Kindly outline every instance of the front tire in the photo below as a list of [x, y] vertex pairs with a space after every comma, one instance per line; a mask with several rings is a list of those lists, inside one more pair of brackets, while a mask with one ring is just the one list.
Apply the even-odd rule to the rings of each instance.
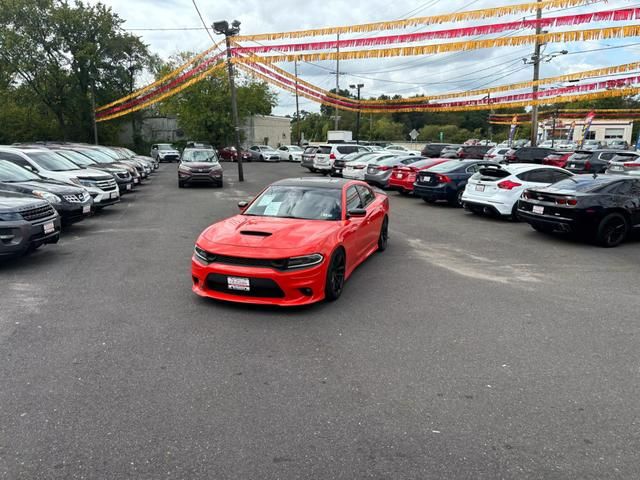
[[330, 302], [337, 300], [341, 295], [344, 287], [346, 266], [346, 259], [344, 250], [340, 248], [333, 253], [330, 260], [325, 285], [325, 299]]
[[596, 237], [596, 241], [601, 247], [610, 248], [618, 246], [626, 239], [629, 229], [629, 225], [625, 216], [619, 213], [611, 213], [602, 219], [598, 227]]
[[387, 249], [388, 243], [388, 217], [385, 216], [382, 224], [381, 229], [378, 240], [378, 251], [383, 252]]
[[185, 184], [184, 183], [179, 181], [178, 184], [178, 188], [184, 188], [185, 186]]
[[293, 162], [293, 157], [291, 154], [289, 157], [289, 161], [292, 162]]
[[262, 155], [259, 157], [259, 161], [264, 162], [265, 160], [263, 156]]

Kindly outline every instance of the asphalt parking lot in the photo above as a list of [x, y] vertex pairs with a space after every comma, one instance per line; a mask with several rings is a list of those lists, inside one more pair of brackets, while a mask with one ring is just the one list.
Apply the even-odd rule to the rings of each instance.
[[391, 194], [391, 238], [388, 250], [371, 258], [355, 272], [338, 302], [291, 310], [230, 305], [196, 297], [190, 290], [190, 258], [196, 236], [209, 224], [237, 212], [236, 205], [273, 180], [301, 174], [298, 164], [246, 164], [247, 183], [236, 183], [235, 165], [225, 163], [226, 187], [178, 189], [174, 164], [163, 164], [151, 182], [119, 204], [68, 230], [60, 243], [0, 267], [0, 479], [162, 478], [201, 479], [390, 479], [497, 479], [640, 478], [640, 304], [637, 285], [640, 271], [640, 240], [610, 250], [538, 234], [527, 225], [476, 217], [461, 210]]

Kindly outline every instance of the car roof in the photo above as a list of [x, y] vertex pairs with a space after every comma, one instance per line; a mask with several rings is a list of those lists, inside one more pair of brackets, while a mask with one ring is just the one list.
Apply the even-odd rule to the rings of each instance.
[[299, 178], [290, 178], [281, 180], [273, 183], [272, 185], [285, 186], [305, 186], [317, 188], [337, 189], [341, 189], [348, 184], [354, 182], [354, 180], [341, 178], [326, 178], [304, 177]]
[[0, 149], [5, 150], [15, 151], [22, 152], [28, 151], [31, 152], [41, 152], [45, 153], [50, 151], [46, 148], [38, 146], [0, 146]]

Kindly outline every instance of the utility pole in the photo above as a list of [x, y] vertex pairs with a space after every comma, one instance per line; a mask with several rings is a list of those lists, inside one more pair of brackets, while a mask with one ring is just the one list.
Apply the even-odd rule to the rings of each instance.
[[487, 94], [487, 101], [490, 107], [490, 116], [488, 128], [489, 139], [492, 143], [492, 141], [493, 130], [491, 120], [494, 113], [494, 109], [491, 106], [491, 96], [489, 91]]
[[234, 76], [231, 49], [231, 44], [230, 37], [238, 34], [240, 30], [240, 21], [234, 20], [230, 27], [227, 21], [222, 21], [214, 22], [213, 27], [214, 32], [225, 35], [226, 52], [228, 72], [232, 109], [232, 113], [235, 132], [235, 144], [237, 155], [238, 177], [240, 182], [244, 182], [241, 147], [240, 142], [240, 130]]
[[360, 125], [361, 107], [359, 101], [360, 103], [361, 93], [360, 95], [361, 90], [364, 86], [364, 84], [357, 84], [348, 86], [352, 89], [357, 89], [358, 111], [357, 110], [356, 123], [356, 132], [355, 134], [356, 144], [359, 144], [359, 131]]
[[556, 124], [557, 118], [559, 111], [558, 112], [558, 108], [556, 105], [553, 116], [552, 135], [552, 143], [551, 148], [554, 148], [555, 142], [556, 128]]
[[295, 88], [296, 110], [296, 145], [300, 146], [301, 141], [300, 124], [299, 102], [298, 87], [298, 68], [297, 57], [294, 61], [295, 81]]
[[[337, 41], [336, 48], [337, 52], [336, 61], [336, 95], [339, 95], [339, 74], [340, 76], [339, 67], [339, 56], [340, 50], [339, 45], [340, 35], [338, 32], [337, 37]], [[334, 124], [334, 130], [338, 130], [339, 126], [338, 106], [336, 105], [334, 115], [335, 115]]]
[[534, 103], [532, 107], [531, 118], [531, 146], [533, 147], [537, 146], [538, 126], [538, 107], [537, 103], [539, 87], [536, 83], [539, 79], [541, 55], [541, 45], [539, 40], [539, 36], [542, 31], [541, 27], [542, 11], [540, 7], [542, 0], [537, 0], [538, 6], [536, 14], [537, 23], [536, 26], [536, 38], [533, 59], [533, 79], [534, 85], [532, 91], [533, 95], [532, 96]]
[[95, 91], [95, 81], [96, 80], [92, 79], [91, 84], [91, 92], [92, 112], [93, 128], [94, 140], [94, 144], [98, 145], [98, 135], [96, 115]]

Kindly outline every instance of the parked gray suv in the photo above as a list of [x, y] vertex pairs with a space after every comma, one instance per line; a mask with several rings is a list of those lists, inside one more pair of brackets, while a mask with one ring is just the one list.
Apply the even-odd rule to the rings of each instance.
[[32, 251], [45, 244], [57, 243], [60, 236], [61, 223], [59, 215], [49, 202], [35, 197], [7, 191], [0, 191], [0, 259], [18, 256]]

